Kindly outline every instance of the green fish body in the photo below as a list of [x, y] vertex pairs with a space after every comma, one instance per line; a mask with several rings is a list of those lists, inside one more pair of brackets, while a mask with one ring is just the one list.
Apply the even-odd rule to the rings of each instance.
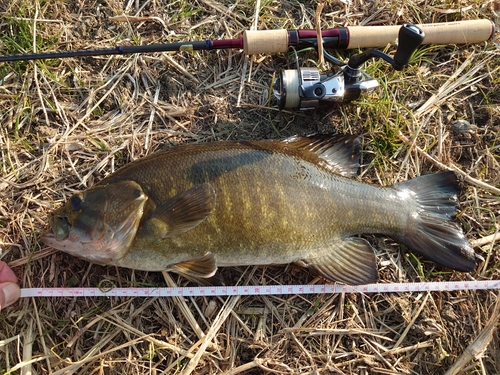
[[96, 263], [152, 271], [168, 270], [198, 277], [211, 277], [219, 266], [259, 265], [296, 263], [310, 268], [329, 279], [353, 285], [377, 281], [376, 259], [372, 245], [356, 235], [374, 233], [388, 235], [439, 264], [460, 271], [471, 271], [475, 265], [473, 250], [458, 224], [454, 222], [459, 190], [457, 177], [452, 171], [422, 176], [390, 187], [378, 187], [354, 180], [359, 161], [359, 139], [351, 136], [333, 137], [314, 137], [293, 137], [280, 141], [219, 142], [183, 145], [159, 152], [126, 165], [91, 188], [70, 198], [66, 204], [51, 215], [51, 230], [44, 239], [48, 245]]

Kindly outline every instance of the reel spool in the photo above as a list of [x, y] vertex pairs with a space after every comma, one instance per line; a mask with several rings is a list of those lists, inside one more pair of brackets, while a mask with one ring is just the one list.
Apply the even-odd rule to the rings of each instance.
[[274, 95], [278, 100], [279, 109], [290, 108], [311, 109], [316, 108], [320, 100], [328, 100], [336, 102], [342, 102], [344, 95], [344, 81], [341, 76], [332, 77], [334, 76], [321, 75], [317, 68], [302, 68], [298, 69], [281, 70], [273, 85], [273, 91]]

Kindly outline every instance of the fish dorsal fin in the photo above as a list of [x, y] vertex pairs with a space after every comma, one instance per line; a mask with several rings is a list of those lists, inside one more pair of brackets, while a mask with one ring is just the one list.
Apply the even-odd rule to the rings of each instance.
[[305, 259], [297, 263], [312, 269], [327, 279], [351, 285], [358, 285], [376, 282], [378, 278], [376, 259], [374, 251], [371, 245], [366, 240], [359, 238], [351, 237], [335, 243], [322, 254], [323, 256], [312, 259]]
[[153, 235], [159, 238], [163, 238], [175, 236], [183, 233], [195, 227], [205, 220], [215, 208], [216, 200], [216, 195], [213, 186], [209, 184], [202, 184], [186, 191], [180, 193], [171, 198], [155, 209], [144, 225], [143, 230], [144, 235]]
[[335, 173], [347, 177], [354, 177], [357, 173], [359, 167], [360, 151], [360, 140], [359, 136], [345, 135], [338, 135], [334, 136], [328, 135], [316, 135], [307, 137], [293, 136], [282, 141], [288, 148], [292, 148], [300, 152], [312, 152], [325, 162], [325, 166]]
[[215, 258], [212, 253], [209, 252], [202, 257], [192, 260], [178, 263], [171, 266], [169, 270], [174, 272], [191, 276], [197, 278], [208, 278], [212, 277], [216, 273], [217, 269]]

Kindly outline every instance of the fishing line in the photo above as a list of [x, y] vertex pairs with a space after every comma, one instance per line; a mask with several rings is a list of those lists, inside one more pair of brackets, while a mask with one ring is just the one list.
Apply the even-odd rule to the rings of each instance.
[[355, 286], [328, 284], [306, 285], [272, 285], [250, 286], [204, 286], [182, 287], [149, 287], [127, 288], [113, 288], [107, 289], [86, 287], [64, 288], [21, 288], [21, 298], [26, 297], [160, 297], [189, 296], [193, 297], [200, 296], [231, 296], [238, 295], [242, 296], [261, 295], [323, 294], [346, 293], [353, 294], [418, 292], [439, 291], [488, 290], [500, 289], [500, 280], [484, 280], [480, 281], [452, 281], [430, 282], [388, 283], [369, 284]]

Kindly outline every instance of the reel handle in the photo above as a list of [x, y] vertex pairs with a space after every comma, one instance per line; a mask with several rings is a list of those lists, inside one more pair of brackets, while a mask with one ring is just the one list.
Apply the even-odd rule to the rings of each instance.
[[394, 56], [394, 62], [393, 67], [397, 70], [402, 70], [408, 63], [413, 53], [424, 40], [425, 34], [422, 29], [412, 24], [404, 24], [400, 29], [398, 39], [399, 39], [398, 46], [397, 50]]

